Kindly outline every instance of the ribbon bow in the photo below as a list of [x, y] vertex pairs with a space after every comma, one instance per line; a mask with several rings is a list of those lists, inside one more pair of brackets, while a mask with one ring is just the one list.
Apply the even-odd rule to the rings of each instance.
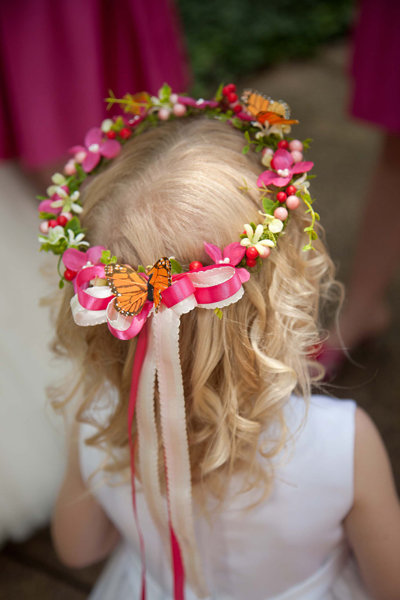
[[[160, 309], [147, 321], [152, 312], [153, 303], [147, 300], [140, 314], [132, 317], [124, 317], [114, 308], [114, 297], [107, 286], [88, 287], [90, 281], [96, 278], [105, 278], [104, 266], [99, 265], [83, 268], [76, 277], [77, 293], [70, 303], [75, 322], [79, 325], [94, 325], [106, 321], [112, 334], [120, 339], [130, 339], [140, 333], [135, 354], [129, 405], [129, 433], [131, 434], [134, 412], [136, 407], [140, 470], [143, 487], [152, 517], [164, 540], [166, 536], [165, 522], [169, 522], [169, 532], [172, 554], [174, 577], [175, 599], [183, 599], [184, 575], [185, 570], [199, 597], [207, 595], [196, 545], [192, 509], [191, 474], [186, 425], [184, 393], [179, 355], [179, 334], [180, 316], [198, 307], [209, 309], [222, 308], [238, 301], [244, 294], [240, 270], [225, 261], [196, 271], [172, 276], [172, 285], [163, 291]], [[159, 483], [158, 452], [158, 439], [153, 398], [156, 375], [158, 382], [162, 439], [165, 452], [165, 461], [168, 511], [166, 515]], [[132, 486], [134, 511], [137, 520], [135, 495], [133, 443], [131, 445]], [[143, 538], [138, 527], [143, 559]], [[145, 591], [145, 579], [143, 571], [142, 586]]]

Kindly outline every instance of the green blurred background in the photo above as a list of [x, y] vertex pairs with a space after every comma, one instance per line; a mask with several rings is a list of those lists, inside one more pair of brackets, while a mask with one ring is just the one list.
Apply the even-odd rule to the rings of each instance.
[[276, 0], [272, 2], [265, 0], [228, 0], [224, 2], [213, 0], [176, 0], [185, 35], [195, 83], [190, 91], [196, 96], [207, 96], [213, 93], [221, 81], [227, 82], [269, 66], [285, 59], [311, 57], [321, 45], [340, 37], [348, 32], [353, 21], [356, 0]]

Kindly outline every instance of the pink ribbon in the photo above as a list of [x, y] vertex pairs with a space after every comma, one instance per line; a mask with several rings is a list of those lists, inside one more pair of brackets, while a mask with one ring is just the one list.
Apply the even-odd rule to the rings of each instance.
[[[211, 309], [224, 307], [240, 299], [244, 293], [240, 269], [236, 269], [234, 265], [223, 262], [196, 271], [173, 276], [172, 285], [162, 292], [162, 301], [159, 311], [153, 315], [153, 303], [147, 300], [140, 314], [132, 317], [125, 317], [115, 309], [114, 296], [107, 295], [104, 286], [89, 287], [91, 280], [105, 278], [104, 265], [89, 266], [81, 269], [76, 279], [77, 293], [71, 304], [74, 316], [79, 325], [88, 325], [106, 321], [112, 334], [120, 339], [128, 340], [140, 333], [134, 361], [128, 412], [129, 440], [131, 454], [133, 507], [136, 521], [137, 517], [135, 494], [135, 446], [131, 436], [132, 421], [136, 410], [139, 446], [139, 461], [145, 495], [150, 498], [149, 509], [163, 539], [165, 534], [163, 527], [162, 510], [163, 501], [158, 480], [158, 446], [154, 405], [154, 383], [157, 374], [159, 393], [161, 431], [164, 450], [167, 485], [167, 495], [169, 540], [173, 565], [174, 589], [174, 600], [183, 600], [185, 573], [199, 597], [205, 597], [207, 593], [195, 539], [192, 505], [191, 476], [186, 425], [185, 402], [179, 354], [179, 334], [180, 316], [198, 307]], [[141, 552], [144, 560], [144, 546], [143, 537], [137, 521]], [[143, 569], [141, 599], [146, 600], [145, 577]], [[145, 326], [150, 315], [149, 327]]]

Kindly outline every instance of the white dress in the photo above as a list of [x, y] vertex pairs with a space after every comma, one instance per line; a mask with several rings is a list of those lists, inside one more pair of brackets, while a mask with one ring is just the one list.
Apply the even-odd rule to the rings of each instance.
[[[286, 418], [294, 440], [276, 463], [276, 474], [271, 495], [255, 508], [245, 510], [255, 498], [254, 492], [238, 495], [234, 494], [238, 481], [233, 479], [227, 504], [223, 511], [215, 514], [211, 520], [195, 513], [196, 535], [211, 600], [365, 600], [370, 598], [361, 581], [354, 561], [348, 549], [342, 523], [353, 502], [354, 401], [338, 401], [313, 395], [305, 420], [304, 402], [293, 396], [286, 407]], [[95, 475], [90, 484], [97, 499], [121, 533], [124, 540], [114, 553], [90, 596], [91, 600], [122, 600], [140, 598], [141, 567], [138, 538], [132, 511], [130, 485], [110, 486], [101, 482], [101, 475]], [[149, 600], [172, 600], [171, 568], [158, 533], [153, 524], [138, 484], [137, 499], [140, 524], [144, 535], [147, 569], [147, 592]], [[81, 467], [86, 481], [101, 462], [101, 450], [85, 446], [83, 440], [95, 431], [90, 425], [83, 425], [81, 431]], [[198, 598], [187, 584], [185, 591], [186, 600]]]

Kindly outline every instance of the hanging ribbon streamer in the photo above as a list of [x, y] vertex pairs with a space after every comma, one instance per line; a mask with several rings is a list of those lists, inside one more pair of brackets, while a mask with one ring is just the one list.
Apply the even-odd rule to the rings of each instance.
[[[138, 528], [143, 565], [142, 584], [142, 600], [146, 599], [144, 543], [138, 522], [135, 495], [135, 463], [134, 448], [131, 432], [134, 415], [136, 409], [139, 449], [139, 462], [143, 488], [150, 512], [163, 540], [169, 539], [171, 546], [171, 557], [173, 568], [175, 600], [183, 600], [185, 574], [199, 597], [208, 595], [203, 575], [195, 537], [192, 503], [191, 474], [186, 424], [184, 391], [179, 353], [179, 338], [180, 316], [198, 307], [210, 309], [222, 308], [239, 300], [244, 292], [242, 285], [249, 277], [249, 272], [224, 263], [205, 267], [198, 271], [173, 276], [172, 285], [162, 292], [162, 304], [158, 313], [154, 313], [152, 303], [147, 300], [140, 314], [133, 317], [125, 317], [115, 310], [113, 295], [103, 286], [89, 287], [91, 281], [105, 278], [104, 267], [100, 265], [84, 267], [79, 273], [76, 280], [77, 293], [71, 301], [73, 316], [78, 325], [94, 325], [105, 321], [113, 335], [120, 339], [131, 339], [140, 333], [134, 360], [128, 419], [131, 452], [133, 508]], [[165, 527], [165, 507], [160, 487], [158, 457], [158, 439], [154, 405], [154, 385], [156, 374], [158, 379], [161, 429], [164, 454], [167, 489], [167, 506], [169, 529]]]

